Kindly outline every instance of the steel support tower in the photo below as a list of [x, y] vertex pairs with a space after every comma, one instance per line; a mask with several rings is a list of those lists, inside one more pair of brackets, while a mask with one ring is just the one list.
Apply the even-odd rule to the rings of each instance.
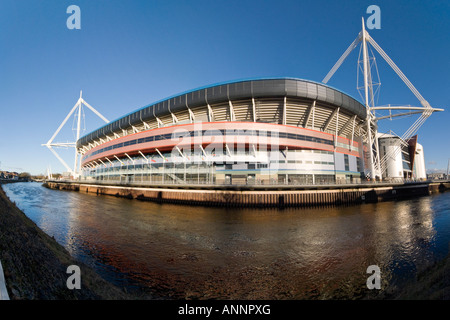
[[[100, 118], [107, 123], [110, 121], [108, 120], [94, 108], [85, 101], [82, 97], [82, 92], [81, 90], [79, 99], [63, 121], [53, 135], [46, 144], [42, 144], [42, 146], [46, 146], [57, 158], [66, 169], [72, 174], [74, 178], [78, 178], [80, 170], [79, 165], [79, 154], [76, 148], [76, 141], [80, 138], [81, 128], [81, 119], [82, 109], [83, 105], [89, 108], [95, 114]], [[76, 140], [75, 142], [57, 143], [53, 142], [56, 137], [61, 130], [69, 119], [73, 114], [77, 114]], [[75, 149], [75, 156], [74, 165], [73, 169], [63, 160], [57, 152], [53, 149], [54, 147], [58, 148], [59, 147], [65, 148], [69, 147]]]
[[[362, 17], [362, 30], [339, 59], [323, 80], [322, 82], [326, 84], [342, 64], [351, 52], [361, 43], [363, 56], [362, 61], [363, 65], [362, 69], [364, 82], [364, 102], [367, 111], [366, 124], [366, 135], [365, 140], [368, 150], [368, 170], [366, 170], [366, 177], [373, 180], [382, 178], [382, 174], [385, 169], [386, 161], [393, 154], [385, 154], [380, 160], [380, 155], [378, 143], [378, 120], [380, 120], [393, 117], [392, 115], [379, 117], [376, 116], [375, 111], [380, 110], [389, 110], [389, 112], [396, 110], [409, 110], [409, 111], [394, 115], [394, 117], [410, 115], [415, 114], [420, 114], [420, 116], [400, 138], [398, 143], [404, 143], [414, 135], [429, 116], [436, 111], [443, 111], [443, 109], [433, 108], [429, 104], [392, 60], [368, 33], [365, 28], [364, 19]], [[374, 84], [372, 76], [369, 52], [368, 50], [369, 44], [376, 50], [413, 93], [421, 103], [422, 107], [404, 106], [375, 106], [374, 91]]]

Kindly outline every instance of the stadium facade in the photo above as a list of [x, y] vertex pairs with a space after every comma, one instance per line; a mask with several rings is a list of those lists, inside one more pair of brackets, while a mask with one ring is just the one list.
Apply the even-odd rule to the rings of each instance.
[[360, 183], [364, 178], [364, 172], [367, 168], [368, 149], [365, 141], [367, 112], [365, 106], [345, 93], [323, 84], [294, 78], [275, 78], [271, 79], [252, 79], [212, 85], [170, 97], [142, 108], [104, 126], [78, 140], [76, 146], [78, 153], [82, 155], [81, 166], [81, 180], [88, 180], [100, 183], [115, 183], [135, 185], [184, 184], [246, 185], [253, 184], [277, 185], [282, 184], [305, 185], [339, 183]]

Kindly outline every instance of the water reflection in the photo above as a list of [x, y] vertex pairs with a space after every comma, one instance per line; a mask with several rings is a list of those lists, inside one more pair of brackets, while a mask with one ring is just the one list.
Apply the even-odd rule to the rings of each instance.
[[72, 192], [48, 190], [36, 183], [20, 184], [3, 185], [9, 197], [41, 228], [66, 247], [72, 255], [95, 268], [102, 276], [119, 285], [146, 293], [157, 292], [165, 297], [178, 298], [273, 299], [344, 298], [360, 297], [366, 293], [367, 266], [377, 264], [382, 270], [382, 289], [400, 285], [417, 270], [424, 267], [447, 252], [450, 238], [450, 224], [448, 208], [450, 193], [406, 201], [380, 203], [338, 208], [269, 210], [210, 208], [159, 204]]

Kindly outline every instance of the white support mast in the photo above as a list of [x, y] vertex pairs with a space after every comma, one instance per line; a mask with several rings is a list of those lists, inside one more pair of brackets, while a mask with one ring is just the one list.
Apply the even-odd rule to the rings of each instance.
[[[77, 102], [68, 114], [55, 132], [46, 144], [42, 144], [42, 146], [46, 146], [56, 157], [63, 165], [75, 178], [79, 176], [79, 156], [80, 156], [76, 147], [76, 143], [80, 137], [81, 129], [81, 121], [82, 109], [83, 105], [87, 107], [103, 120], [107, 123], [110, 123], [107, 119], [91, 106], [82, 98], [82, 91], [80, 91], [80, 97]], [[76, 137], [76, 142], [58, 143], [53, 142], [56, 137], [72, 115], [77, 113], [74, 112], [77, 112], [78, 120], [77, 118]], [[54, 147], [73, 147], [75, 150], [75, 158], [74, 165], [73, 169], [67, 164], [53, 148]]]
[[373, 85], [374, 87], [371, 71], [371, 66], [368, 48], [368, 44], [372, 45], [418, 99], [423, 107], [419, 108], [401, 108], [404, 109], [413, 109], [418, 111], [409, 112], [408, 114], [412, 114], [421, 113], [421, 115], [407, 131], [400, 138], [401, 141], [406, 141], [411, 138], [430, 115], [436, 111], [443, 111], [443, 109], [432, 108], [431, 106], [422, 96], [403, 73], [369, 34], [365, 29], [364, 18], [362, 18], [362, 30], [322, 81], [325, 85], [331, 78], [352, 51], [362, 42], [363, 65], [364, 87], [364, 101], [367, 113], [366, 122], [366, 140], [369, 153], [368, 160], [369, 159], [367, 176], [373, 179], [377, 177], [382, 177], [383, 168], [388, 157], [393, 156], [386, 153], [380, 161], [380, 156], [378, 142], [377, 121], [382, 119], [393, 118], [389, 116], [376, 117], [375, 110], [389, 110], [389, 112], [400, 108], [397, 107], [375, 107], [374, 94]]
[[[81, 99], [78, 109], [77, 130], [76, 133], [76, 141], [78, 141], [80, 137], [81, 120], [82, 102], [81, 104], [82, 98], [82, 91], [80, 91], [80, 101]], [[79, 172], [78, 163], [79, 156], [77, 150], [75, 150], [74, 170], [75, 173]]]
[[[372, 122], [374, 117], [370, 109], [371, 107], [370, 102], [374, 102], [373, 96], [372, 79], [370, 70], [369, 59], [367, 44], [367, 36], [364, 23], [364, 19], [362, 19], [362, 30], [363, 62], [364, 84], [365, 99], [365, 103], [367, 114], [366, 118], [367, 134], [367, 138], [369, 153], [369, 174], [373, 181], [377, 177], [381, 177], [379, 167], [379, 155], [377, 146], [378, 144], [376, 125], [377, 124]], [[373, 131], [372, 128], [373, 123], [374, 125]]]

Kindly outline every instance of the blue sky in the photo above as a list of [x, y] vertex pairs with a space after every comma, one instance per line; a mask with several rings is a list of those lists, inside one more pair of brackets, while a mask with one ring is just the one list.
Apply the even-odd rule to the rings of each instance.
[[[449, 126], [450, 120], [450, 1], [359, 1], [214, 0], [166, 1], [108, 0], [69, 1], [59, 0], [0, 0], [0, 158], [2, 170], [28, 171], [33, 174], [45, 173], [49, 164], [54, 172], [66, 171], [51, 152], [40, 145], [49, 139], [78, 99], [81, 90], [86, 101], [111, 120], [163, 98], [198, 87], [219, 82], [252, 77], [295, 77], [320, 82], [361, 29], [361, 17], [368, 18], [367, 7], [374, 4], [381, 8], [381, 30], [368, 30], [371, 35], [395, 62], [432, 106], [449, 109], [432, 115], [419, 130], [419, 142], [424, 146], [427, 169], [446, 169], [450, 157]], [[378, 54], [375, 54], [382, 82], [378, 104], [420, 105], [418, 101]], [[331, 80], [330, 85], [360, 99], [356, 86], [356, 69], [358, 52], [354, 51]], [[66, 27], [67, 7], [74, 4], [81, 8], [81, 30], [70, 30]], [[411, 117], [407, 119], [380, 123], [381, 131], [391, 130], [401, 135], [416, 119]], [[86, 111], [86, 134], [103, 124], [90, 112]], [[73, 140], [72, 121], [55, 140], [62, 142]], [[60, 150], [68, 164], [73, 164], [73, 150]]]

